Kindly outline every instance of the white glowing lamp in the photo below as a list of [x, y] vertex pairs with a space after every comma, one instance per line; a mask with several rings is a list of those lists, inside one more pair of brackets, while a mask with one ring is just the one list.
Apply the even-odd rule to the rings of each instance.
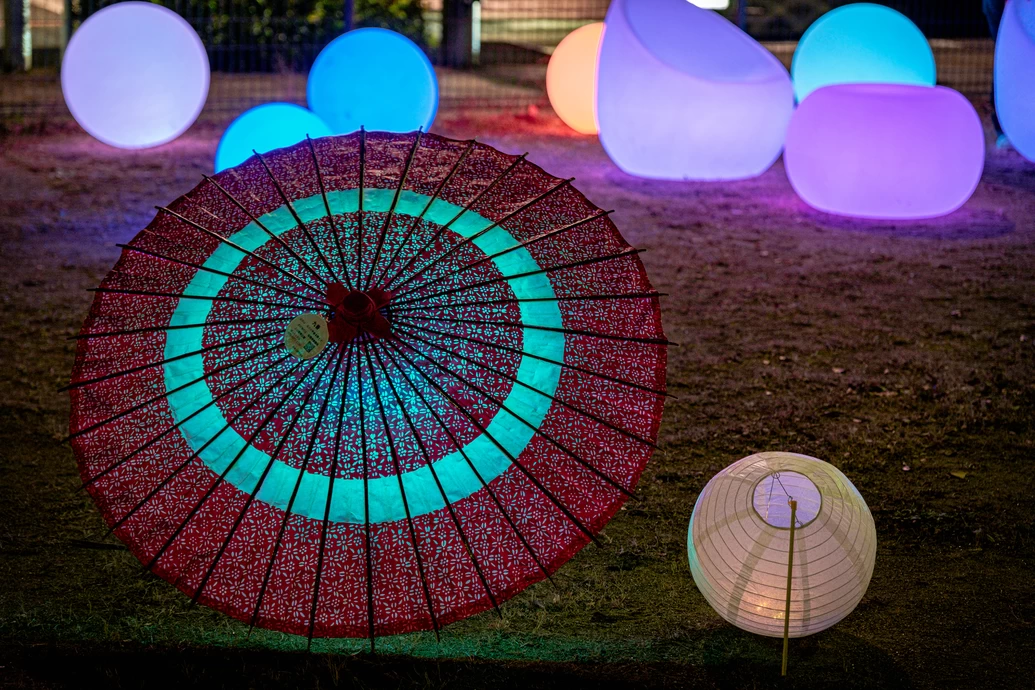
[[118, 148], [133, 149], [153, 147], [174, 140], [198, 118], [207, 98], [210, 75], [207, 53], [198, 35], [186, 21], [172, 10], [147, 2], [122, 2], [107, 7], [91, 15], [73, 35], [67, 46], [62, 63], [61, 84], [65, 101], [74, 119], [94, 138]]
[[724, 180], [749, 178], [765, 172], [779, 157], [794, 105], [793, 88], [787, 70], [770, 52], [721, 15], [695, 6], [685, 0], [614, 0], [607, 11], [597, 73], [597, 118], [601, 143], [613, 162], [628, 174], [650, 178], [676, 180]]
[[1004, 132], [1015, 149], [1028, 160], [1035, 162], [1035, 91], [1033, 87], [1032, 70], [1035, 63], [1035, 4], [1028, 0], [1011, 0], [1006, 5], [996, 42], [994, 83], [996, 110]]
[[[832, 465], [808, 456], [783, 452], [765, 452], [741, 459], [713, 477], [700, 494], [692, 515], [688, 536], [688, 557], [693, 578], [704, 597], [720, 616], [739, 628], [762, 635], [776, 637], [786, 636], [801, 637], [827, 629], [849, 615], [863, 597], [873, 572], [876, 549], [876, 533], [873, 519], [863, 498], [845, 475]], [[796, 501], [793, 538], [790, 503]]]

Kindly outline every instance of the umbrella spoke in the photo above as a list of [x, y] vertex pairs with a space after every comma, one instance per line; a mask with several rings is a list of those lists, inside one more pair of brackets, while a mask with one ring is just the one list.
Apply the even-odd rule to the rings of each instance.
[[[371, 381], [390, 453], [398, 482], [407, 522], [422, 586], [433, 628], [437, 638], [439, 634], [439, 626], [435, 612], [422, 557], [420, 552], [415, 529], [403, 481], [401, 467], [392, 432], [389, 426], [377, 379], [368, 348], [364, 348], [364, 356], [371, 373]], [[382, 374], [387, 378], [387, 373], [382, 370]]]
[[342, 248], [341, 235], [334, 221], [334, 216], [330, 208], [323, 176], [316, 151], [312, 140], [307, 133], [306, 138], [310, 151], [312, 155], [313, 163], [327, 218], [331, 229], [331, 233], [335, 240], [335, 246], [340, 260], [342, 271], [342, 279], [350, 291], [354, 289], [348, 273], [347, 264]]
[[[471, 412], [446, 391], [443, 386], [436, 381], [415, 362], [404, 354], [394, 341], [385, 341], [387, 345], [393, 347], [399, 355], [416, 369], [421, 372], [425, 379], [462, 414], [503, 453], [514, 466], [549, 500], [571, 521], [574, 526], [588, 538], [599, 545], [598, 541], [593, 533], [551, 492], [504, 446], [477, 420]], [[447, 374], [452, 375], [449, 371], [417, 349], [407, 345], [412, 350], [418, 354], [426, 361]]]
[[485, 306], [497, 304], [549, 302], [571, 302], [599, 300], [603, 301], [633, 299], [655, 298], [668, 295], [665, 293], [649, 292], [641, 293], [581, 295], [526, 298], [498, 298], [473, 300], [465, 302], [449, 302], [433, 305], [404, 306], [393, 310], [397, 313], [403, 313], [413, 311], [423, 311], [430, 308], [445, 309], [452, 309], [467, 306]]
[[244, 343], [284, 333], [282, 330], [270, 331], [241, 338], [212, 344], [199, 349], [162, 360], [115, 372], [91, 379], [75, 381], [62, 388], [58, 392], [75, 389], [135, 373], [159, 366], [163, 366], [168, 363], [221, 348]]
[[656, 345], [669, 345], [674, 344], [663, 338], [623, 336], [611, 334], [606, 334], [580, 329], [575, 329], [559, 327], [552, 327], [504, 320], [476, 319], [466, 319], [405, 314], [393, 314], [394, 318], [402, 318], [424, 322], [429, 321], [439, 321], [443, 322], [482, 325], [494, 325], [518, 328], [539, 330], [562, 333], [566, 335], [593, 337], [610, 340]]
[[[334, 358], [328, 358], [313, 384], [307, 389], [302, 402], [291, 418], [287, 428], [280, 437], [270, 458], [252, 491], [247, 494], [244, 507], [240, 511], [197, 588], [192, 596], [191, 604], [197, 603], [229, 544], [232, 540], [255, 498], [260, 492], [266, 479], [276, 462], [301, 416], [303, 410], [307, 407]], [[236, 461], [237, 457], [217, 480], [215, 485], [219, 485]], [[285, 516], [291, 515], [286, 511]]]
[[[411, 274], [408, 278], [398, 285], [396, 289], [408, 284], [419, 276], [423, 275], [433, 267], [437, 266], [448, 257], [463, 247], [471, 244], [476, 240], [539, 202], [547, 198], [557, 191], [566, 187], [573, 182], [575, 178], [568, 178], [523, 204], [516, 209], [503, 216], [500, 220], [492, 222], [484, 228], [454, 245]], [[403, 291], [401, 294], [409, 294], [420, 289], [423, 285], [450, 276], [454, 272], [450, 271], [435, 279]]]
[[265, 573], [253, 614], [250, 619], [249, 629], [254, 627], [259, 616], [264, 598], [292, 511], [293, 506], [309, 464], [315, 445], [320, 427], [323, 421], [346, 351], [343, 347], [339, 352], [332, 376], [327, 386], [325, 395], [312, 431], [307, 443], [299, 473], [289, 500], [276, 538], [274, 542], [274, 548]]
[[389, 384], [391, 391], [420, 450], [423, 458], [429, 470], [446, 506], [463, 545], [476, 570], [479, 579], [497, 614], [502, 618], [498, 603], [490, 587], [458, 517], [453, 506], [448, 497], [426, 448], [396, 387], [388, 373], [378, 349], [374, 349], [374, 355]]
[[[519, 249], [527, 247], [549, 238], [557, 236], [572, 229], [580, 227], [595, 220], [608, 216], [612, 211], [599, 211], [599, 212], [582, 219], [537, 235], [499, 251], [440, 275], [432, 280], [422, 283], [407, 290], [396, 293], [396, 296], [404, 296], [418, 290], [425, 289], [449, 277], [454, 276]], [[500, 221], [491, 225], [488, 229], [495, 227], [514, 214], [513, 213]], [[473, 241], [484, 232], [480, 232], [468, 239]]]
[[[335, 274], [312, 234], [297, 213], [292, 203], [286, 195], [279, 181], [273, 173], [262, 155], [257, 151], [253, 149], [253, 152], [260, 162], [273, 184], [279, 195], [295, 221], [297, 225], [303, 232], [309, 241], [310, 246], [312, 247], [328, 272], [332, 279], [336, 278]], [[325, 285], [329, 282], [325, 280]]]
[[346, 367], [342, 382], [342, 398], [339, 410], [336, 432], [334, 436], [334, 450], [332, 456], [328, 485], [328, 490], [321, 527], [316, 569], [315, 574], [313, 599], [311, 605], [307, 636], [307, 650], [311, 647], [316, 621], [320, 592], [321, 577], [324, 559], [329, 520], [333, 497], [334, 481], [337, 476], [344, 422], [345, 401], [347, 396], [352, 364], [353, 343], [348, 343], [345, 348]]
[[[553, 582], [552, 577], [541, 560], [517, 526], [491, 487], [485, 480], [472, 461], [455, 435], [396, 359], [394, 354], [386, 349], [385, 354], [392, 362], [435, 419], [451, 441], [488, 494], [497, 508], [514, 531], [517, 537], [546, 578]], [[411, 364], [410, 368], [427, 378], [426, 374]]]
[[100, 338], [142, 334], [211, 326], [215, 327], [222, 326], [250, 325], [255, 324], [281, 322], [291, 320], [290, 316], [256, 319], [241, 319], [219, 320], [189, 324], [165, 325], [122, 330], [93, 333], [83, 333], [70, 337], [71, 340], [86, 340]]
[[[175, 468], [139, 502], [109, 528], [107, 534], [111, 534], [124, 524], [196, 458], [210, 445], [248, 411], [273, 391], [283, 381], [300, 367], [302, 362], [300, 361], [281, 374], [276, 380], [260, 393], [254, 397], [228, 421], [202, 446], [196, 450], [186, 459]], [[164, 552], [178, 536], [180, 532], [193, 515], [193, 510], [188, 517], [166, 542], [144, 570], [150, 570]], [[315, 360], [310, 369], [315, 365]]]
[[[325, 301], [314, 298], [277, 287], [259, 280], [248, 278], [244, 276], [215, 269], [196, 263], [178, 259], [136, 246], [118, 243], [116, 246], [126, 250], [192, 268], [212, 274], [247, 283], [291, 297], [295, 297], [320, 306], [328, 306]], [[142, 232], [151, 235], [155, 235], [146, 230]], [[305, 308], [299, 305], [293, 305], [300, 309]]]
[[418, 130], [397, 187], [395, 193], [378, 238], [378, 243], [368, 276], [363, 284], [365, 289], [375, 287], [371, 282], [382, 252], [385, 239], [410, 170], [413, 161], [420, 144], [423, 133], [422, 128]]
[[[457, 220], [477, 205], [483, 197], [491, 191], [511, 173], [529, 154], [525, 153], [519, 156], [501, 173], [488, 185], [468, 200], [457, 214], [443, 225], [439, 227], [436, 231], [392, 278], [386, 282], [389, 291], [393, 290], [392, 285], [396, 279], [403, 275], [422, 254], [434, 245], [435, 241]], [[406, 284], [412, 277], [412, 273], [400, 284]]]
[[[499, 377], [521, 386], [556, 403], [565, 407], [626, 437], [653, 448], [657, 447], [655, 443], [572, 404], [551, 394], [545, 392], [520, 380], [517, 376], [508, 374], [488, 365], [466, 356], [455, 350], [444, 347], [411, 332], [407, 332], [410, 337], [448, 355], [470, 363]], [[560, 449], [578, 460], [574, 453], [544, 434], [542, 435], [549, 440]], [[533, 426], [525, 422], [529, 427]]]
[[526, 356], [534, 359], [606, 380], [612, 382], [659, 396], [674, 397], [670, 394], [647, 386], [561, 361], [551, 359], [499, 343], [462, 335], [456, 333], [439, 330], [413, 324], [395, 324], [399, 328], [415, 329], [422, 332], [493, 348], [520, 356]]
[[303, 306], [295, 304], [288, 304], [255, 299], [239, 298], [217, 295], [196, 295], [184, 293], [165, 292], [117, 288], [97, 287], [99, 288], [88, 288], [87, 291], [99, 293], [164, 298], [187, 299], [216, 302], [224, 302], [240, 304], [247, 304], [297, 310], [305, 310]]
[[386, 280], [388, 274], [403, 249], [409, 242], [417, 226], [434, 202], [438, 199], [441, 192], [453, 177], [461, 165], [474, 148], [476, 141], [473, 139], [467, 142], [467, 146], [453, 164], [448, 172], [438, 184], [422, 210], [412, 221], [404, 237], [394, 251], [390, 259], [375, 283], [377, 285], [388, 285], [398, 276], [398, 272], [393, 274], [391, 278]]
[[360, 165], [358, 199], [357, 266], [357, 271], [355, 284], [362, 287], [363, 263], [363, 250], [365, 218], [364, 206], [366, 166], [366, 129], [361, 125], [360, 130]]
[[143, 444], [96, 475], [84, 482], [80, 489], [86, 489], [101, 478], [124, 464], [199, 414], [213, 405], [218, 401], [229, 395], [260, 376], [270, 371], [291, 356], [285, 353], [278, 359], [262, 368], [223, 392], [212, 400], [180, 421], [170, 426]]
[[[400, 300], [393, 299], [393, 303], [399, 306], [417, 303], [425, 303], [427, 300], [469, 291], [482, 287], [521, 278], [571, 269], [618, 259], [639, 254], [644, 250], [630, 248], [617, 253], [594, 257], [559, 265], [511, 275], [501, 275], [497, 277], [474, 282], [458, 287], [426, 295]], [[438, 306], [433, 304], [428, 306]]]
[[[158, 210], [172, 216], [183, 223], [217, 240], [275, 270], [289, 278], [308, 288], [323, 298], [324, 290], [316, 287], [285, 268], [249, 250], [245, 249], [236, 243], [220, 234], [193, 221], [180, 214], [165, 207], [154, 207]], [[259, 224], [266, 232], [286, 246], [278, 236], [272, 234], [263, 225]]]
[[235, 367], [278, 349], [282, 345], [278, 343], [265, 349], [254, 352], [236, 361], [221, 365], [205, 373], [200, 376], [177, 387], [154, 396], [112, 417], [79, 430], [66, 437], [63, 442], [67, 442], [74, 438], [82, 436], [105, 426], [166, 397], [194, 385], [228, 369]]
[[363, 371], [360, 351], [357, 348], [356, 357], [357, 361], [358, 403], [360, 422], [361, 451], [363, 478], [364, 502], [364, 531], [367, 608], [368, 616], [368, 634], [370, 641], [370, 650], [373, 655], [375, 651], [375, 616], [373, 594], [373, 572], [371, 531], [369, 505], [369, 460], [367, 442], [365, 414], [365, 407], [363, 399]]

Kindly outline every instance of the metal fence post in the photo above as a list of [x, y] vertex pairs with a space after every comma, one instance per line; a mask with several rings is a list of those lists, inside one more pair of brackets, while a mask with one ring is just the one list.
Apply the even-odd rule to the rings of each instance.
[[473, 40], [473, 0], [443, 0], [442, 21], [442, 64], [451, 67], [468, 67], [472, 65]]
[[32, 65], [32, 43], [30, 17], [31, 5], [29, 0], [4, 0], [4, 67], [10, 71], [28, 71]]

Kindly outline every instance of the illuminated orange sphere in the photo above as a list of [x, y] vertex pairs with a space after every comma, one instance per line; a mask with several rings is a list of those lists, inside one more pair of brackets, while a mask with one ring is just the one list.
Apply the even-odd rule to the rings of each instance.
[[596, 120], [596, 73], [599, 49], [604, 27], [602, 21], [580, 27], [565, 37], [555, 49], [548, 64], [546, 79], [547, 93], [552, 107], [562, 121], [577, 132], [585, 134], [596, 134], [598, 130]]

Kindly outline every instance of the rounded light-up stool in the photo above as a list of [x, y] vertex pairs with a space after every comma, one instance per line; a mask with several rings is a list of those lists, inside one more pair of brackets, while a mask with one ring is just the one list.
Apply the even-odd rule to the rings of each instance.
[[936, 83], [936, 64], [930, 44], [917, 26], [904, 15], [891, 8], [870, 3], [853, 3], [830, 11], [814, 22], [802, 36], [794, 53], [791, 71], [796, 96], [799, 103], [815, 90], [827, 85], [853, 83], [896, 83], [932, 86]]
[[793, 91], [788, 73], [776, 57], [722, 16], [682, 0], [614, 0], [609, 7], [598, 66], [597, 111], [601, 142], [612, 160], [628, 174], [651, 178], [713, 180], [749, 178], [763, 173], [778, 158], [794, 104]]
[[741, 459], [711, 478], [695, 504], [688, 532], [688, 557], [694, 581], [712, 608], [731, 624], [759, 635], [780, 637], [784, 635], [791, 530], [789, 500], [797, 501], [795, 526], [788, 637], [801, 637], [827, 629], [851, 613], [867, 589], [875, 563], [876, 533], [870, 510], [854, 486], [837, 468], [813, 457], [782, 452], [766, 452]]
[[364, 28], [347, 32], [330, 43], [320, 52], [309, 73], [307, 84], [307, 100], [309, 108], [319, 116], [338, 134], [350, 133], [361, 129], [395, 132], [407, 132], [430, 127], [437, 113], [439, 94], [437, 78], [430, 62], [420, 47], [401, 34], [381, 28]]
[[1000, 26], [995, 49], [995, 95], [996, 111], [1005, 134], [1015, 149], [1028, 160], [1035, 162], [1035, 70], [1035, 3], [1025, 0], [1021, 2], [1010, 0], [1006, 6]]
[[785, 171], [795, 191], [809, 205], [824, 212], [857, 217], [888, 219], [909, 219], [934, 217], [950, 213], [964, 204], [975, 191], [983, 170], [986, 143], [980, 118], [968, 100], [949, 88], [886, 84], [848, 84], [824, 87], [814, 92], [798, 106], [788, 130], [784, 156]]
[[242, 163], [253, 155], [253, 150], [262, 153], [296, 144], [307, 136], [314, 138], [332, 135], [330, 129], [316, 114], [300, 106], [288, 103], [269, 103], [250, 109], [234, 120], [222, 135], [215, 156], [215, 171], [219, 172]]
[[599, 21], [581, 27], [567, 35], [558, 45], [551, 56], [546, 73], [546, 89], [552, 107], [560, 119], [572, 129], [583, 134], [594, 134], [598, 131], [596, 123], [596, 79], [597, 61], [604, 24]]
[[103, 8], [90, 16], [73, 35], [64, 53], [61, 70], [62, 93], [73, 118], [93, 137], [109, 145], [125, 149], [149, 148], [171, 141], [183, 133], [198, 117], [206, 101], [209, 87], [210, 68], [206, 50], [194, 29], [178, 14], [162, 6], [144, 2], [123, 2]]

